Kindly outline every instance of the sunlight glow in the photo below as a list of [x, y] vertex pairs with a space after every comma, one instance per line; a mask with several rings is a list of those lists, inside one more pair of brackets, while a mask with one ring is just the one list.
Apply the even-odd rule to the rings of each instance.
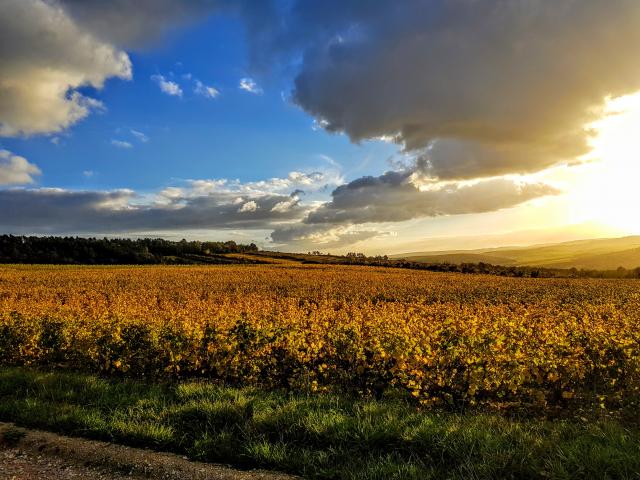
[[584, 167], [584, 175], [571, 196], [575, 207], [574, 213], [581, 219], [597, 221], [630, 233], [640, 233], [640, 93], [614, 99], [608, 103], [606, 117], [594, 124], [597, 134], [593, 141], [593, 153], [589, 155], [595, 160]]

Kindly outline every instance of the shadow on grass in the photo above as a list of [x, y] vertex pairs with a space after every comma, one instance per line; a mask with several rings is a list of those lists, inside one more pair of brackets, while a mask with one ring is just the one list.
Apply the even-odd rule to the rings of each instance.
[[319, 479], [404, 479], [587, 478], [628, 479], [640, 477], [640, 431], [612, 420], [588, 422], [580, 420], [511, 420], [495, 415], [475, 413], [461, 414], [421, 411], [410, 404], [397, 399], [365, 400], [345, 396], [292, 394], [220, 386], [201, 382], [158, 384], [127, 380], [107, 380], [91, 375], [36, 371], [22, 368], [0, 368], [0, 420], [11, 421], [23, 426], [52, 430], [63, 433], [183, 453], [194, 459], [219, 462], [247, 468], [256, 467], [271, 468]]

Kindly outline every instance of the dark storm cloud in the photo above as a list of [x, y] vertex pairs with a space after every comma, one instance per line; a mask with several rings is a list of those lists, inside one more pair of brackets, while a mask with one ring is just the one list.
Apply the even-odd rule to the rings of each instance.
[[355, 141], [385, 136], [392, 137], [407, 150], [421, 153], [430, 176], [448, 179], [463, 179], [537, 171], [561, 162], [571, 161], [587, 152], [589, 135], [583, 127], [597, 117], [606, 96], [619, 96], [640, 90], [640, 62], [636, 61], [640, 45], [640, 3], [636, 0], [493, 0], [407, 0], [399, 2], [344, 0], [298, 0], [261, 48], [263, 56], [281, 59], [295, 58], [295, 51], [302, 56], [292, 98], [331, 131], [345, 132]]

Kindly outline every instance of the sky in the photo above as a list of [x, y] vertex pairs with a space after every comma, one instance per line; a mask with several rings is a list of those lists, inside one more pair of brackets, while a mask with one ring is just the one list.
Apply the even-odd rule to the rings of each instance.
[[0, 0], [0, 232], [15, 234], [185, 238], [252, 242], [271, 250], [383, 253], [539, 243], [592, 237], [640, 234], [637, 194], [640, 175], [640, 4], [635, 0], [416, 0], [371, 2], [360, 0]]

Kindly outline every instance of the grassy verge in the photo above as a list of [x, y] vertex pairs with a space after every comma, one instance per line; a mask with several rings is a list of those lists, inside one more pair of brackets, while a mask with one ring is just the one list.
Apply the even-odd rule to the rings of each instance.
[[562, 478], [624, 479], [640, 478], [640, 428], [624, 426], [615, 421], [555, 420], [510, 420], [496, 415], [480, 414], [457, 414], [421, 411], [400, 400], [363, 400], [342, 396], [290, 394], [224, 387], [203, 383], [152, 384], [126, 380], [105, 380], [92, 375], [42, 372], [20, 368], [0, 368], [0, 420], [69, 434], [182, 453], [194, 459], [226, 463], [241, 467], [270, 468], [319, 479], [429, 479]]

